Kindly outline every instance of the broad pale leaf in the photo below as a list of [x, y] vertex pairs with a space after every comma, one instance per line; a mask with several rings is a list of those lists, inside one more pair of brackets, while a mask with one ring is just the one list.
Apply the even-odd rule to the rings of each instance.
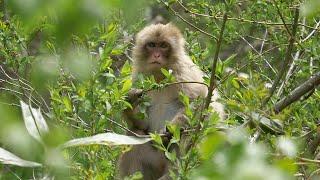
[[41, 167], [42, 165], [40, 163], [24, 160], [15, 155], [8, 151], [2, 148], [0, 148], [0, 161], [2, 164], [6, 164], [19, 166], [24, 167]]
[[48, 132], [49, 130], [48, 126], [44, 118], [41, 113], [40, 108], [38, 109], [33, 108], [27, 104], [22, 101], [20, 101], [23, 117], [28, 133], [34, 138], [40, 142], [41, 142], [41, 135], [42, 135]]
[[110, 146], [125, 145], [134, 145], [143, 144], [151, 140], [151, 138], [143, 138], [131, 136], [122, 135], [114, 133], [101, 133], [103, 134], [99, 134], [89, 137], [80, 138], [71, 140], [62, 145], [63, 148], [78, 146], [95, 145], [106, 145]]

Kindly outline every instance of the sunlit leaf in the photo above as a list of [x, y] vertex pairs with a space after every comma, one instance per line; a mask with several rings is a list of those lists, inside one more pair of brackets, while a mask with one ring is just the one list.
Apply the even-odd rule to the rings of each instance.
[[162, 144], [162, 140], [160, 135], [158, 134], [151, 134], [152, 139], [158, 144]]
[[22, 101], [20, 101], [23, 117], [28, 133], [34, 138], [41, 142], [41, 136], [42, 136], [47, 133], [48, 133], [49, 129], [47, 124], [44, 118], [41, 113], [40, 108], [38, 109], [33, 108], [27, 104]]
[[65, 96], [64, 98], [63, 96], [63, 102], [66, 108], [66, 110], [65, 108], [66, 112], [71, 112], [72, 111], [72, 107], [71, 102], [69, 98]]
[[63, 148], [79, 146], [96, 145], [105, 145], [109, 146], [126, 145], [134, 145], [143, 144], [150, 141], [152, 139], [150, 138], [143, 138], [131, 136], [122, 135], [113, 133], [101, 133], [103, 134], [99, 134], [89, 137], [80, 138], [76, 139], [73, 139], [67, 142], [62, 145]]
[[125, 82], [123, 84], [123, 86], [121, 92], [124, 93], [128, 92], [132, 86], [132, 82], [131, 79], [129, 79], [125, 80]]
[[169, 70], [168, 72], [166, 69], [161, 68], [161, 71], [163, 75], [166, 75], [164, 76], [168, 78], [168, 76], [170, 76]]
[[126, 76], [130, 74], [131, 72], [131, 66], [128, 62], [127, 60], [124, 65], [122, 67], [121, 71], [121, 75]]
[[177, 157], [176, 158], [176, 154], [175, 151], [171, 152], [167, 151], [166, 150], [165, 155], [169, 160], [173, 162], [174, 161], [175, 161]]
[[238, 82], [234, 79], [231, 80], [233, 81], [231, 81], [233, 86], [238, 89], [240, 88], [240, 86]]
[[0, 162], [3, 164], [14, 165], [24, 167], [41, 167], [42, 165], [40, 163], [24, 160], [15, 155], [10, 152], [5, 150], [6, 149], [0, 148]]

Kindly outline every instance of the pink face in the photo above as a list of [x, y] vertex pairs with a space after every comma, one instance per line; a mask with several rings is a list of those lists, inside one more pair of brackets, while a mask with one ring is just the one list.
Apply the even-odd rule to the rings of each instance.
[[147, 65], [153, 69], [154, 68], [159, 69], [163, 67], [167, 64], [170, 51], [170, 45], [166, 42], [148, 42], [145, 46], [147, 53], [148, 56], [147, 61]]

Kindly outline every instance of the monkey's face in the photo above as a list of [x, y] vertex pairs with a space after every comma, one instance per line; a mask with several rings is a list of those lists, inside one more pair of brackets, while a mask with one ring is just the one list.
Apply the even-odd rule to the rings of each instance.
[[171, 24], [165, 24], [167, 25], [159, 24], [154, 25], [150, 25], [146, 27], [138, 33], [136, 37], [136, 42], [133, 50], [134, 68], [133, 66], [134, 71], [142, 73], [152, 74], [154, 75], [160, 72], [159, 70], [162, 68], [169, 69], [173, 69], [172, 67], [179, 59], [179, 58], [184, 56], [184, 40], [178, 28]]
[[169, 57], [170, 53], [170, 48], [171, 50], [170, 44], [164, 41], [150, 41], [145, 44], [145, 50], [147, 55], [146, 62], [146, 66], [147, 66], [151, 69], [159, 69], [165, 67], [168, 62]]

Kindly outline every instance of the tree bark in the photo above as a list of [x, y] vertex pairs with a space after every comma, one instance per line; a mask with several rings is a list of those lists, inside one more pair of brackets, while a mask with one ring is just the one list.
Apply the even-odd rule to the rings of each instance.
[[274, 111], [277, 113], [281, 112], [282, 110], [291, 104], [299, 99], [300, 97], [309, 92], [315, 88], [320, 84], [320, 72], [318, 72], [312, 76], [311, 77], [310, 79], [306, 81], [302, 84], [296, 88], [286, 97], [282, 99], [275, 104]]

